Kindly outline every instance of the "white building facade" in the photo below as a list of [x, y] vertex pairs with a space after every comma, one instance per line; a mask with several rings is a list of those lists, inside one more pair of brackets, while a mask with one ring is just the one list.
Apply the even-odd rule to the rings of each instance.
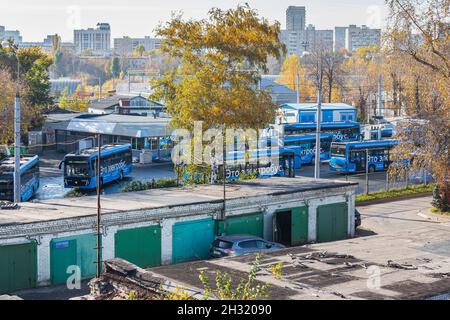
[[114, 41], [114, 53], [118, 55], [125, 55], [131, 53], [135, 50], [138, 45], [142, 45], [146, 51], [150, 51], [159, 48], [161, 44], [161, 39], [156, 38], [152, 38], [147, 36], [143, 38], [129, 38], [131, 37], [115, 38]]
[[87, 50], [92, 50], [92, 53], [96, 55], [106, 55], [110, 53], [111, 47], [111, 31], [109, 23], [98, 23], [96, 29], [90, 28], [88, 29], [74, 30], [74, 42], [76, 53], [79, 54]]
[[316, 30], [313, 25], [309, 25], [305, 30], [299, 31], [281, 30], [281, 40], [286, 46], [288, 56], [289, 55], [295, 54], [298, 56], [302, 56], [304, 52], [309, 52], [314, 51], [320, 49], [331, 51], [333, 50], [333, 30]]
[[0, 41], [7, 40], [13, 40], [15, 44], [20, 44], [22, 41], [22, 37], [19, 30], [6, 30], [4, 26], [0, 26]]
[[355, 25], [351, 25], [346, 29], [345, 38], [345, 47], [349, 52], [353, 52], [362, 47], [378, 45], [380, 48], [381, 44], [381, 29], [372, 29], [364, 25], [358, 27]]

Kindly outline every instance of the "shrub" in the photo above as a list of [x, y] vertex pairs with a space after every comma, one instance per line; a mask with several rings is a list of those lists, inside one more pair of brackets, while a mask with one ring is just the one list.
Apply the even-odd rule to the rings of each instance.
[[66, 194], [65, 195], [64, 197], [67, 198], [76, 198], [84, 196], [84, 194], [80, 189], [76, 188], [73, 189]]
[[140, 181], [138, 180], [132, 181], [126, 184], [122, 187], [121, 192], [132, 192], [141, 191], [158, 188], [163, 188], [176, 187], [177, 185], [177, 179], [173, 178], [160, 178], [160, 179], [148, 181]]

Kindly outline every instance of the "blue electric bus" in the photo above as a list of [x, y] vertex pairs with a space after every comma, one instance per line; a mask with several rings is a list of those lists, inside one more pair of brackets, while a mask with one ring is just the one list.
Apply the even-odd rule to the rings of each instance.
[[[314, 164], [315, 160], [315, 156], [316, 136], [314, 135], [309, 134], [305, 135], [295, 135], [285, 136], [283, 139], [283, 147], [290, 150], [294, 151], [295, 155], [295, 159], [294, 164], [295, 169], [300, 169], [302, 164]], [[329, 133], [322, 133], [320, 136], [321, 141], [320, 150], [320, 161], [328, 160], [330, 157], [330, 149], [333, 137], [333, 134]]]
[[[294, 167], [294, 162], [295, 152], [286, 148], [269, 148], [263, 149], [231, 152], [227, 154], [225, 171], [226, 176], [226, 180], [237, 180], [242, 174], [255, 175], [261, 178], [266, 178], [276, 176], [286, 176], [291, 177], [295, 176]], [[219, 165], [217, 173], [221, 177], [222, 169], [222, 165]]]
[[387, 170], [392, 161], [390, 157], [390, 151], [398, 144], [398, 140], [389, 139], [391, 140], [379, 140], [356, 142], [333, 142], [331, 146], [331, 158], [329, 164], [330, 170], [342, 173], [366, 172], [366, 164], [368, 167], [368, 171], [371, 172]]
[[[321, 133], [333, 133], [333, 141], [356, 141], [360, 140], [361, 136], [361, 132], [360, 123], [356, 122], [332, 122], [326, 123], [326, 122], [321, 124]], [[316, 123], [289, 123], [284, 125], [284, 135], [312, 134], [316, 132]]]
[[[97, 187], [97, 174], [98, 152], [97, 148], [84, 149], [79, 153], [75, 153], [66, 155], [60, 165], [64, 167], [64, 184], [65, 188], [77, 188], [89, 190]], [[132, 149], [131, 144], [125, 144], [123, 145], [106, 145], [101, 148], [101, 165], [100, 184], [102, 185], [122, 178], [130, 174], [132, 170]]]
[[[21, 193], [21, 201], [24, 202], [30, 200], [37, 191], [40, 183], [39, 176], [39, 157], [36, 155], [22, 155], [20, 161], [20, 171]], [[0, 160], [0, 200], [14, 201], [14, 156], [8, 156]]]

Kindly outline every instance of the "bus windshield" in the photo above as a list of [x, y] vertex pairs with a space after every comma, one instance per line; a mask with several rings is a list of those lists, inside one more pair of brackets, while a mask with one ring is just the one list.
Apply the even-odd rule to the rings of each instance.
[[88, 177], [89, 175], [89, 164], [87, 160], [75, 160], [69, 159], [65, 161], [65, 172], [66, 176], [73, 177]]
[[332, 143], [331, 150], [331, 156], [334, 157], [345, 157], [346, 147], [345, 145], [333, 144]]

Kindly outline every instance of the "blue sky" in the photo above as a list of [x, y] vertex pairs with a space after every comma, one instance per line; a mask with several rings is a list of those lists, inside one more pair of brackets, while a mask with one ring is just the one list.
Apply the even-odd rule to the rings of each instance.
[[[113, 38], [125, 35], [136, 37], [150, 35], [159, 22], [167, 21], [170, 17], [172, 11], [183, 11], [186, 17], [195, 18], [203, 18], [211, 7], [229, 8], [246, 1], [223, 0], [59, 0], [0, 0], [0, 25], [4, 25], [7, 29], [20, 30], [25, 41], [41, 41], [48, 34], [59, 33], [65, 41], [72, 41], [74, 28], [85, 28], [95, 26], [97, 22], [110, 22]], [[278, 20], [284, 28], [286, 8], [290, 5], [306, 6], [306, 21], [321, 29], [325, 29], [352, 24], [364, 24], [374, 27], [384, 27], [387, 10], [383, 0], [248, 0], [250, 6], [258, 10], [260, 15], [265, 17], [272, 21]]]

